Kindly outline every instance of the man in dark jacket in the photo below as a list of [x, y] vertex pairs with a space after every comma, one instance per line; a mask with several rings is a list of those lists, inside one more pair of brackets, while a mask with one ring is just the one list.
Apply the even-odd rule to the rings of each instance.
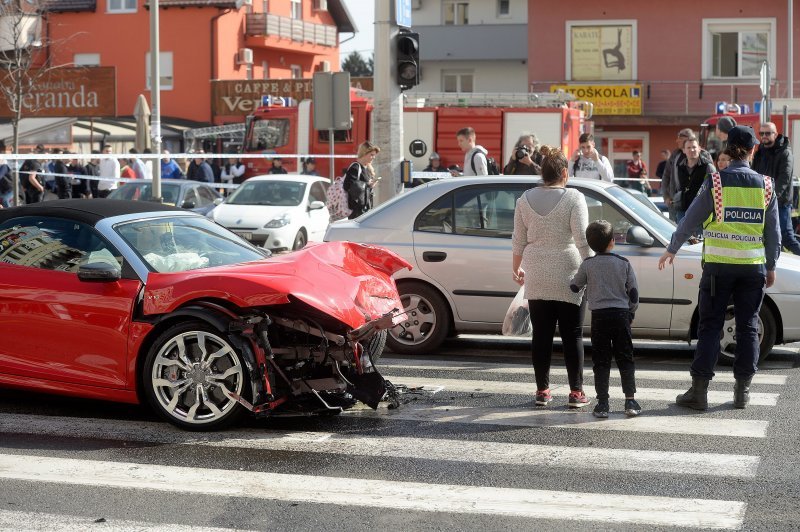
[[685, 140], [683, 148], [684, 156], [677, 164], [675, 171], [678, 184], [673, 198], [677, 221], [680, 222], [697, 195], [700, 188], [708, 175], [713, 174], [716, 170], [709, 154], [705, 150], [701, 150], [697, 139], [693, 137]]
[[[69, 172], [66, 164], [63, 159], [54, 159], [53, 172], [55, 175], [56, 190], [59, 199], [72, 199], [72, 179], [68, 176]], [[63, 150], [59, 148], [53, 149], [53, 154], [64, 154]]]
[[186, 175], [186, 179], [208, 183], [214, 183], [214, 175], [211, 167], [202, 156], [204, 153], [203, 149], [196, 152], [199, 155], [193, 159], [189, 165]]
[[693, 130], [686, 128], [679, 131], [676, 139], [677, 149], [674, 150], [668, 159], [662, 177], [661, 192], [669, 211], [670, 220], [676, 221], [676, 210], [673, 204], [673, 197], [677, 190], [677, 182], [676, 169], [678, 164], [685, 156], [683, 149], [683, 145], [686, 139], [695, 137]]
[[778, 204], [779, 219], [782, 236], [782, 245], [792, 253], [800, 256], [800, 244], [795, 235], [791, 219], [793, 189], [792, 185], [793, 163], [793, 157], [788, 138], [777, 133], [777, 128], [773, 122], [762, 123], [759, 130], [760, 140], [760, 146], [753, 158], [752, 168], [758, 173], [772, 177]]

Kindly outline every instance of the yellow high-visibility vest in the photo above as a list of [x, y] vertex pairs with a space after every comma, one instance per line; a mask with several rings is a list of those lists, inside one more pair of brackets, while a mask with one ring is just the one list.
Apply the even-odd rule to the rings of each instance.
[[773, 191], [772, 179], [765, 175], [762, 180], [751, 175], [713, 173], [712, 178], [712, 196], [714, 204], [714, 210], [704, 225], [703, 261], [709, 263], [736, 264], [744, 265], [765, 264], [766, 258], [763, 237], [767, 207], [772, 197]]

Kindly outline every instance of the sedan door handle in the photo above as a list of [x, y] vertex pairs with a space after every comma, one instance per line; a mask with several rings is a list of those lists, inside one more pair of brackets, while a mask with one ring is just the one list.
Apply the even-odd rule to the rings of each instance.
[[445, 252], [435, 251], [426, 251], [422, 253], [423, 261], [428, 262], [442, 262], [446, 259], [447, 255]]

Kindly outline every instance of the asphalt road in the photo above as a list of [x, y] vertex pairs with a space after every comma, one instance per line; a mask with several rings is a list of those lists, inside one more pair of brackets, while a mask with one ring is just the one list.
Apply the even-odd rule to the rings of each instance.
[[[553, 379], [554, 403], [544, 410], [532, 407], [533, 375], [529, 366], [527, 341], [468, 337], [451, 340], [435, 354], [424, 357], [385, 356], [379, 366], [392, 383], [429, 390], [401, 395], [401, 408], [357, 409], [334, 418], [285, 418], [251, 421], [223, 433], [188, 433], [173, 428], [139, 407], [0, 390], [0, 530], [191, 530], [195, 529], [324, 530], [672, 530], [706, 528], [753, 530], [800, 530], [800, 461], [797, 440], [800, 429], [800, 358], [797, 345], [778, 348], [762, 367], [753, 386], [753, 405], [742, 411], [733, 409], [730, 368], [722, 366], [710, 388], [711, 410], [700, 414], [674, 406], [674, 396], [686, 389], [692, 349], [684, 344], [637, 342], [637, 395], [644, 411], [638, 418], [624, 419], [618, 378], [612, 378], [612, 414], [609, 420], [595, 420], [589, 412], [569, 412], [565, 406], [568, 389], [562, 360], [555, 358]], [[585, 390], [592, 395], [589, 349]]]

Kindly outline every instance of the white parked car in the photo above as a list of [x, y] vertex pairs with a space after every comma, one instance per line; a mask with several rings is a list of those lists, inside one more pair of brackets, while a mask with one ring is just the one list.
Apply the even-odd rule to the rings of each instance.
[[[414, 266], [412, 271], [403, 270], [395, 275], [399, 292], [409, 318], [390, 332], [387, 344], [392, 351], [412, 354], [431, 352], [448, 336], [463, 333], [500, 333], [505, 313], [519, 288], [511, 277], [511, 239], [516, 200], [528, 189], [541, 183], [536, 177], [486, 176], [440, 180], [411, 189], [355, 219], [332, 224], [326, 233], [325, 240], [346, 240], [383, 246], [397, 253]], [[607, 219], [614, 228], [615, 252], [629, 259], [637, 275], [640, 292], [640, 304], [633, 326], [634, 337], [649, 339], [696, 339], [698, 287], [701, 275], [702, 244], [685, 245], [670, 268], [659, 272], [657, 263], [676, 228], [642, 194], [636, 196], [616, 185], [595, 180], [571, 179], [568, 184], [585, 194], [590, 220]], [[800, 258], [784, 253], [778, 261], [776, 283], [768, 289], [759, 317], [762, 358], [776, 345], [800, 340]], [[721, 336], [722, 357], [732, 358], [735, 347], [735, 325], [731, 306]], [[589, 329], [589, 315], [587, 311], [586, 333]]]
[[256, 176], [247, 180], [219, 205], [208, 214], [211, 219], [256, 245], [275, 251], [301, 249], [308, 241], [321, 241], [329, 222], [329, 212], [325, 205], [328, 180], [320, 177], [294, 174]]

